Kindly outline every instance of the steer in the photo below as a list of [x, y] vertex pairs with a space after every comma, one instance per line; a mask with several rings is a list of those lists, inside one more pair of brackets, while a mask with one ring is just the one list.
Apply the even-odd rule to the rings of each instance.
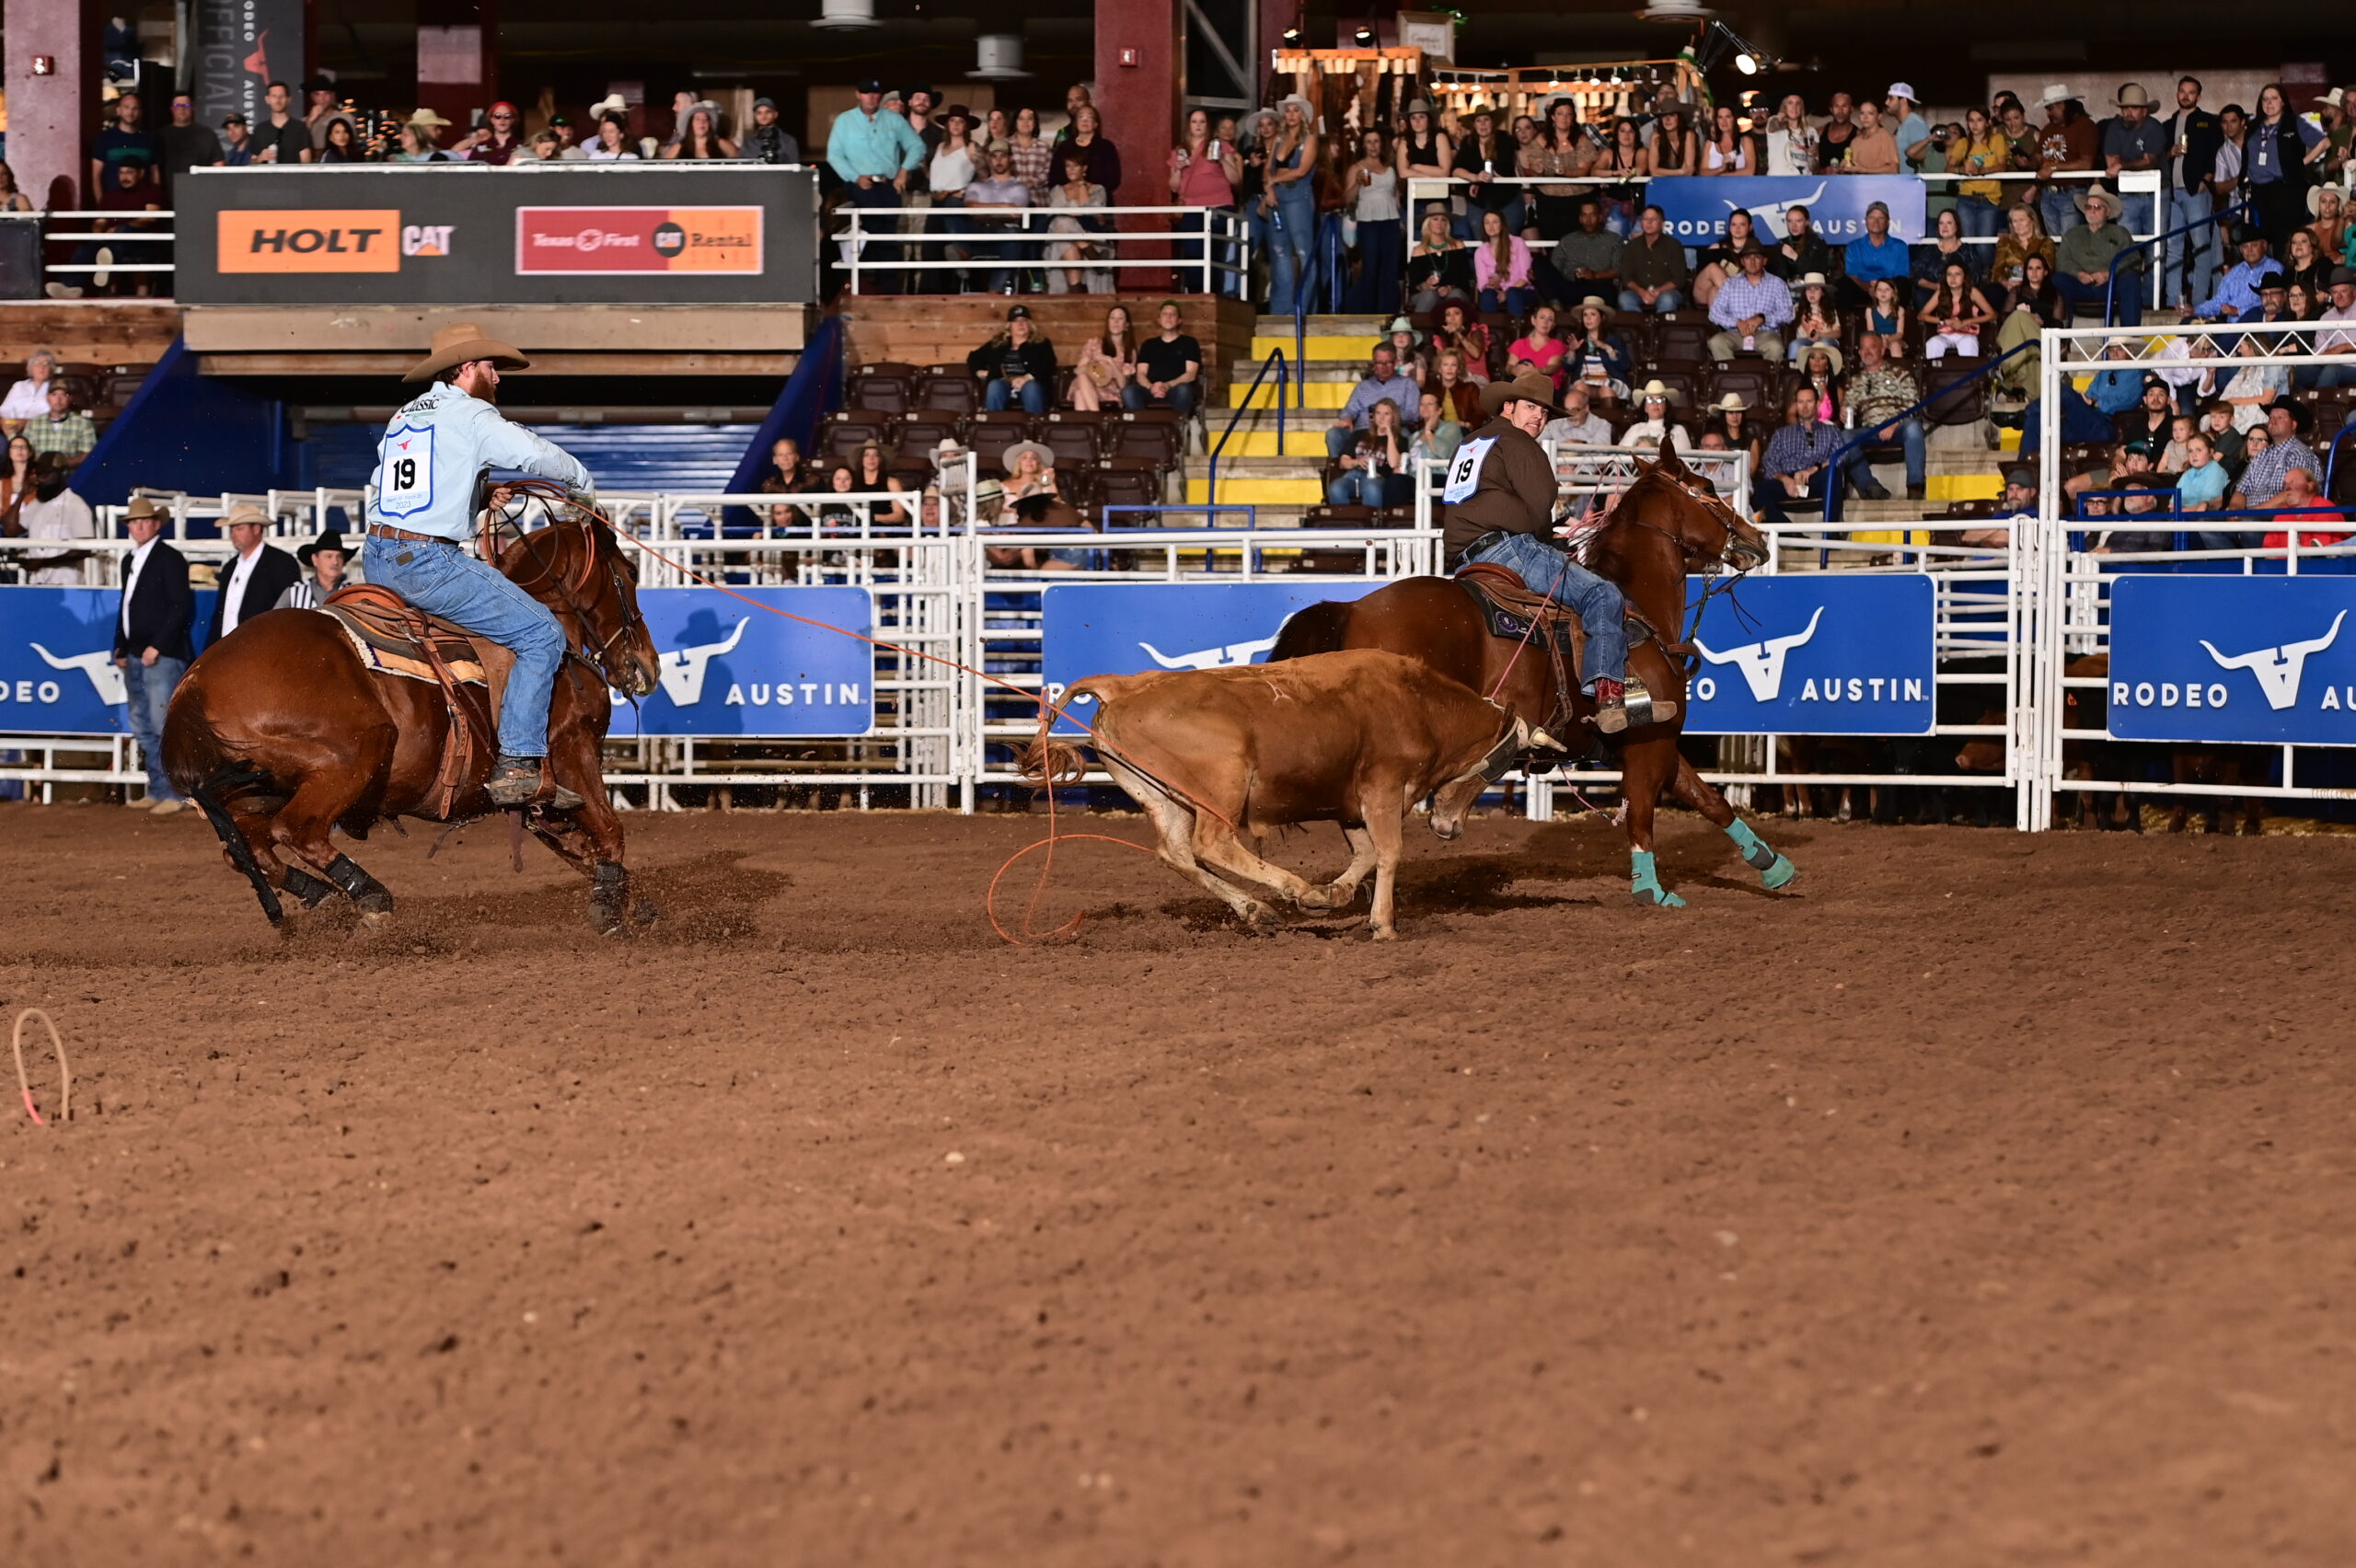
[[[1393, 893], [1404, 815], [1417, 801], [1432, 796], [1431, 827], [1445, 840], [1461, 833], [1461, 814], [1521, 751], [1546, 741], [1512, 715], [1417, 661], [1375, 650], [1315, 654], [1277, 663], [1087, 678], [1064, 694], [1100, 699], [1091, 734], [1101, 761], [1114, 780], [1146, 809], [1160, 833], [1160, 859], [1215, 893], [1255, 928], [1272, 914], [1246, 887], [1311, 911], [1347, 908], [1370, 868], [1376, 872], [1370, 927], [1376, 940], [1394, 940]], [[1340, 824], [1354, 855], [1343, 875], [1322, 888], [1259, 858], [1243, 841], [1276, 826], [1323, 821]], [[1078, 748], [1047, 739], [1044, 712], [1041, 736], [1025, 756], [1026, 774], [1042, 784], [1080, 776]]]

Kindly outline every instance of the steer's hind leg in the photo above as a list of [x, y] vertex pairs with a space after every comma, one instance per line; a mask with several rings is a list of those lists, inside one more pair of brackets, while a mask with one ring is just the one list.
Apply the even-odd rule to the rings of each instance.
[[1196, 824], [1195, 814], [1141, 775], [1128, 768], [1110, 755], [1100, 753], [1100, 760], [1116, 784], [1143, 805], [1158, 832], [1160, 859], [1216, 894], [1250, 926], [1258, 927], [1269, 917], [1271, 910], [1198, 862], [1193, 848]]
[[1265, 860], [1249, 850], [1227, 824], [1198, 815], [1194, 828], [1193, 847], [1196, 859], [1254, 886], [1276, 894], [1299, 908], [1320, 911], [1330, 906], [1324, 891], [1288, 870]]

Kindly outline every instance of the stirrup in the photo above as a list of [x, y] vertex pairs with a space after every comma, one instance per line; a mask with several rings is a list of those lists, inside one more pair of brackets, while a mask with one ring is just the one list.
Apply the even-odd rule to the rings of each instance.
[[557, 783], [545, 759], [501, 757], [485, 784], [485, 792], [494, 804], [506, 809], [532, 806], [549, 806], [560, 810], [573, 810], [584, 803], [579, 794]]
[[1624, 678], [1624, 703], [1599, 707], [1593, 721], [1599, 731], [1605, 733], [1618, 733], [1631, 728], [1668, 722], [1676, 717], [1678, 709], [1673, 700], [1654, 697], [1641, 679], [1632, 674]]

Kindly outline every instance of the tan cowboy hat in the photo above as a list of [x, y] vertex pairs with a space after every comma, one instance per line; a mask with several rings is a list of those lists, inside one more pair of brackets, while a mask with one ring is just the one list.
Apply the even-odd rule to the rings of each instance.
[[1802, 289], [1811, 286], [1830, 288], [1830, 282], [1826, 275], [1819, 271], [1811, 271], [1804, 274], [1796, 281], [1796, 286]]
[[2344, 209], [2350, 200], [2350, 187], [2327, 184], [2309, 189], [2306, 194], [2306, 205], [2311, 215], [2320, 215], [2321, 197], [2327, 191], [2340, 196]]
[[478, 360], [491, 360], [502, 370], [526, 370], [531, 366], [528, 358], [514, 347], [487, 336], [477, 323], [457, 321], [434, 331], [429, 354], [405, 375], [403, 382], [412, 384], [426, 381], [452, 367]]
[[1705, 411], [1719, 413], [1741, 411], [1748, 412], [1751, 405], [1738, 393], [1729, 391], [1715, 401], [1706, 406]]
[[1409, 102], [1403, 112], [1403, 118], [1419, 113], [1435, 116], [1437, 112], [1430, 99], [1424, 98], [1417, 98]]
[[609, 112], [627, 119], [629, 107], [619, 93], [609, 93], [606, 97], [591, 105], [588, 110], [588, 117], [594, 121]]
[[2104, 207], [2109, 219], [2115, 221], [2123, 215], [2123, 202], [2119, 195], [2096, 186], [2073, 199], [2081, 212], [2091, 218], [2093, 206], [2099, 205]]
[[132, 500], [125, 513], [124, 521], [148, 520], [165, 522], [171, 521], [171, 512], [149, 496], [137, 496]]
[[1499, 418], [1507, 401], [1526, 401], [1538, 403], [1553, 414], [1566, 416], [1566, 411], [1559, 406], [1552, 379], [1534, 370], [1527, 370], [1515, 379], [1493, 381], [1484, 386], [1480, 394], [1480, 405], [1485, 417], [1492, 419]]
[[1600, 310], [1607, 323], [1611, 321], [1616, 314], [1616, 306], [1600, 296], [1591, 294], [1581, 298], [1571, 313], [1575, 317], [1592, 306]]
[[1646, 401], [1657, 399], [1672, 405], [1684, 401], [1684, 394], [1656, 378], [1648, 381], [1634, 394], [1632, 400], [1639, 405]]
[[453, 123], [429, 108], [420, 107], [405, 122], [410, 125], [422, 128], [438, 129], [449, 127]]
[[252, 525], [267, 529], [272, 520], [252, 503], [240, 502], [235, 504], [229, 513], [219, 521], [219, 527], [225, 535], [232, 527], [242, 525]]
[[1026, 452], [1037, 454], [1042, 469], [1051, 468], [1056, 461], [1053, 450], [1042, 443], [1027, 440], [1013, 444], [1008, 447], [1002, 456], [1002, 465], [1005, 472], [1010, 478], [1018, 473], [1021, 456]]
[[2154, 107], [2154, 101], [2146, 90], [2139, 83], [2130, 82], [2122, 86], [2114, 100], [2117, 107]]
[[2066, 84], [2053, 83], [2045, 86], [2038, 100], [2038, 107], [2042, 108], [2067, 101], [2076, 98], [2079, 95]]
[[1811, 340], [1803, 347], [1798, 363], [1800, 369], [1804, 372], [1807, 359], [1814, 354], [1820, 352], [1828, 356], [1831, 373], [1837, 375], [1843, 373], [1845, 363], [1843, 353], [1836, 344]]

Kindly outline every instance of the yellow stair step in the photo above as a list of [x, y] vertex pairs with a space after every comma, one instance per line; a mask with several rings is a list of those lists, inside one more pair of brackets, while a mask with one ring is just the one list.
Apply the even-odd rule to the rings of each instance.
[[2017, 453], [2021, 447], [2024, 431], [2018, 428], [1999, 427], [1999, 451]]
[[2001, 474], [1981, 474], [1929, 475], [1926, 479], [1926, 500], [1944, 502], [1995, 499], [2004, 493]]
[[1275, 505], [1305, 506], [1322, 504], [1324, 499], [1322, 483], [1314, 474], [1295, 478], [1220, 478], [1218, 496], [1210, 496], [1208, 478], [1188, 478], [1185, 500], [1197, 503], [1211, 502]]
[[[1328, 454], [1322, 431], [1329, 422], [1315, 410], [1309, 410], [1299, 423], [1288, 422], [1280, 451], [1276, 431], [1239, 432], [1228, 439], [1221, 458], [1288, 456], [1322, 459]], [[1218, 426], [1214, 422], [1210, 438], [1211, 446], [1218, 445]]]
[[[1311, 382], [1306, 385], [1306, 407], [1311, 409], [1338, 410], [1346, 403], [1356, 383], [1335, 382]], [[1247, 407], [1273, 410], [1276, 406], [1276, 388], [1273, 377], [1259, 386], [1247, 406], [1244, 396], [1251, 389], [1248, 382], [1230, 382], [1228, 390], [1228, 408]], [[1287, 407], [1299, 407], [1303, 387], [1295, 383], [1287, 392]]]
[[[1376, 341], [1373, 335], [1337, 336], [1311, 334], [1305, 339], [1302, 352], [1308, 360], [1363, 362]], [[1295, 356], [1295, 340], [1288, 332], [1278, 336], [1257, 336], [1253, 340], [1249, 357], [1255, 363], [1264, 360], [1272, 351], [1281, 349], [1289, 363]]]

